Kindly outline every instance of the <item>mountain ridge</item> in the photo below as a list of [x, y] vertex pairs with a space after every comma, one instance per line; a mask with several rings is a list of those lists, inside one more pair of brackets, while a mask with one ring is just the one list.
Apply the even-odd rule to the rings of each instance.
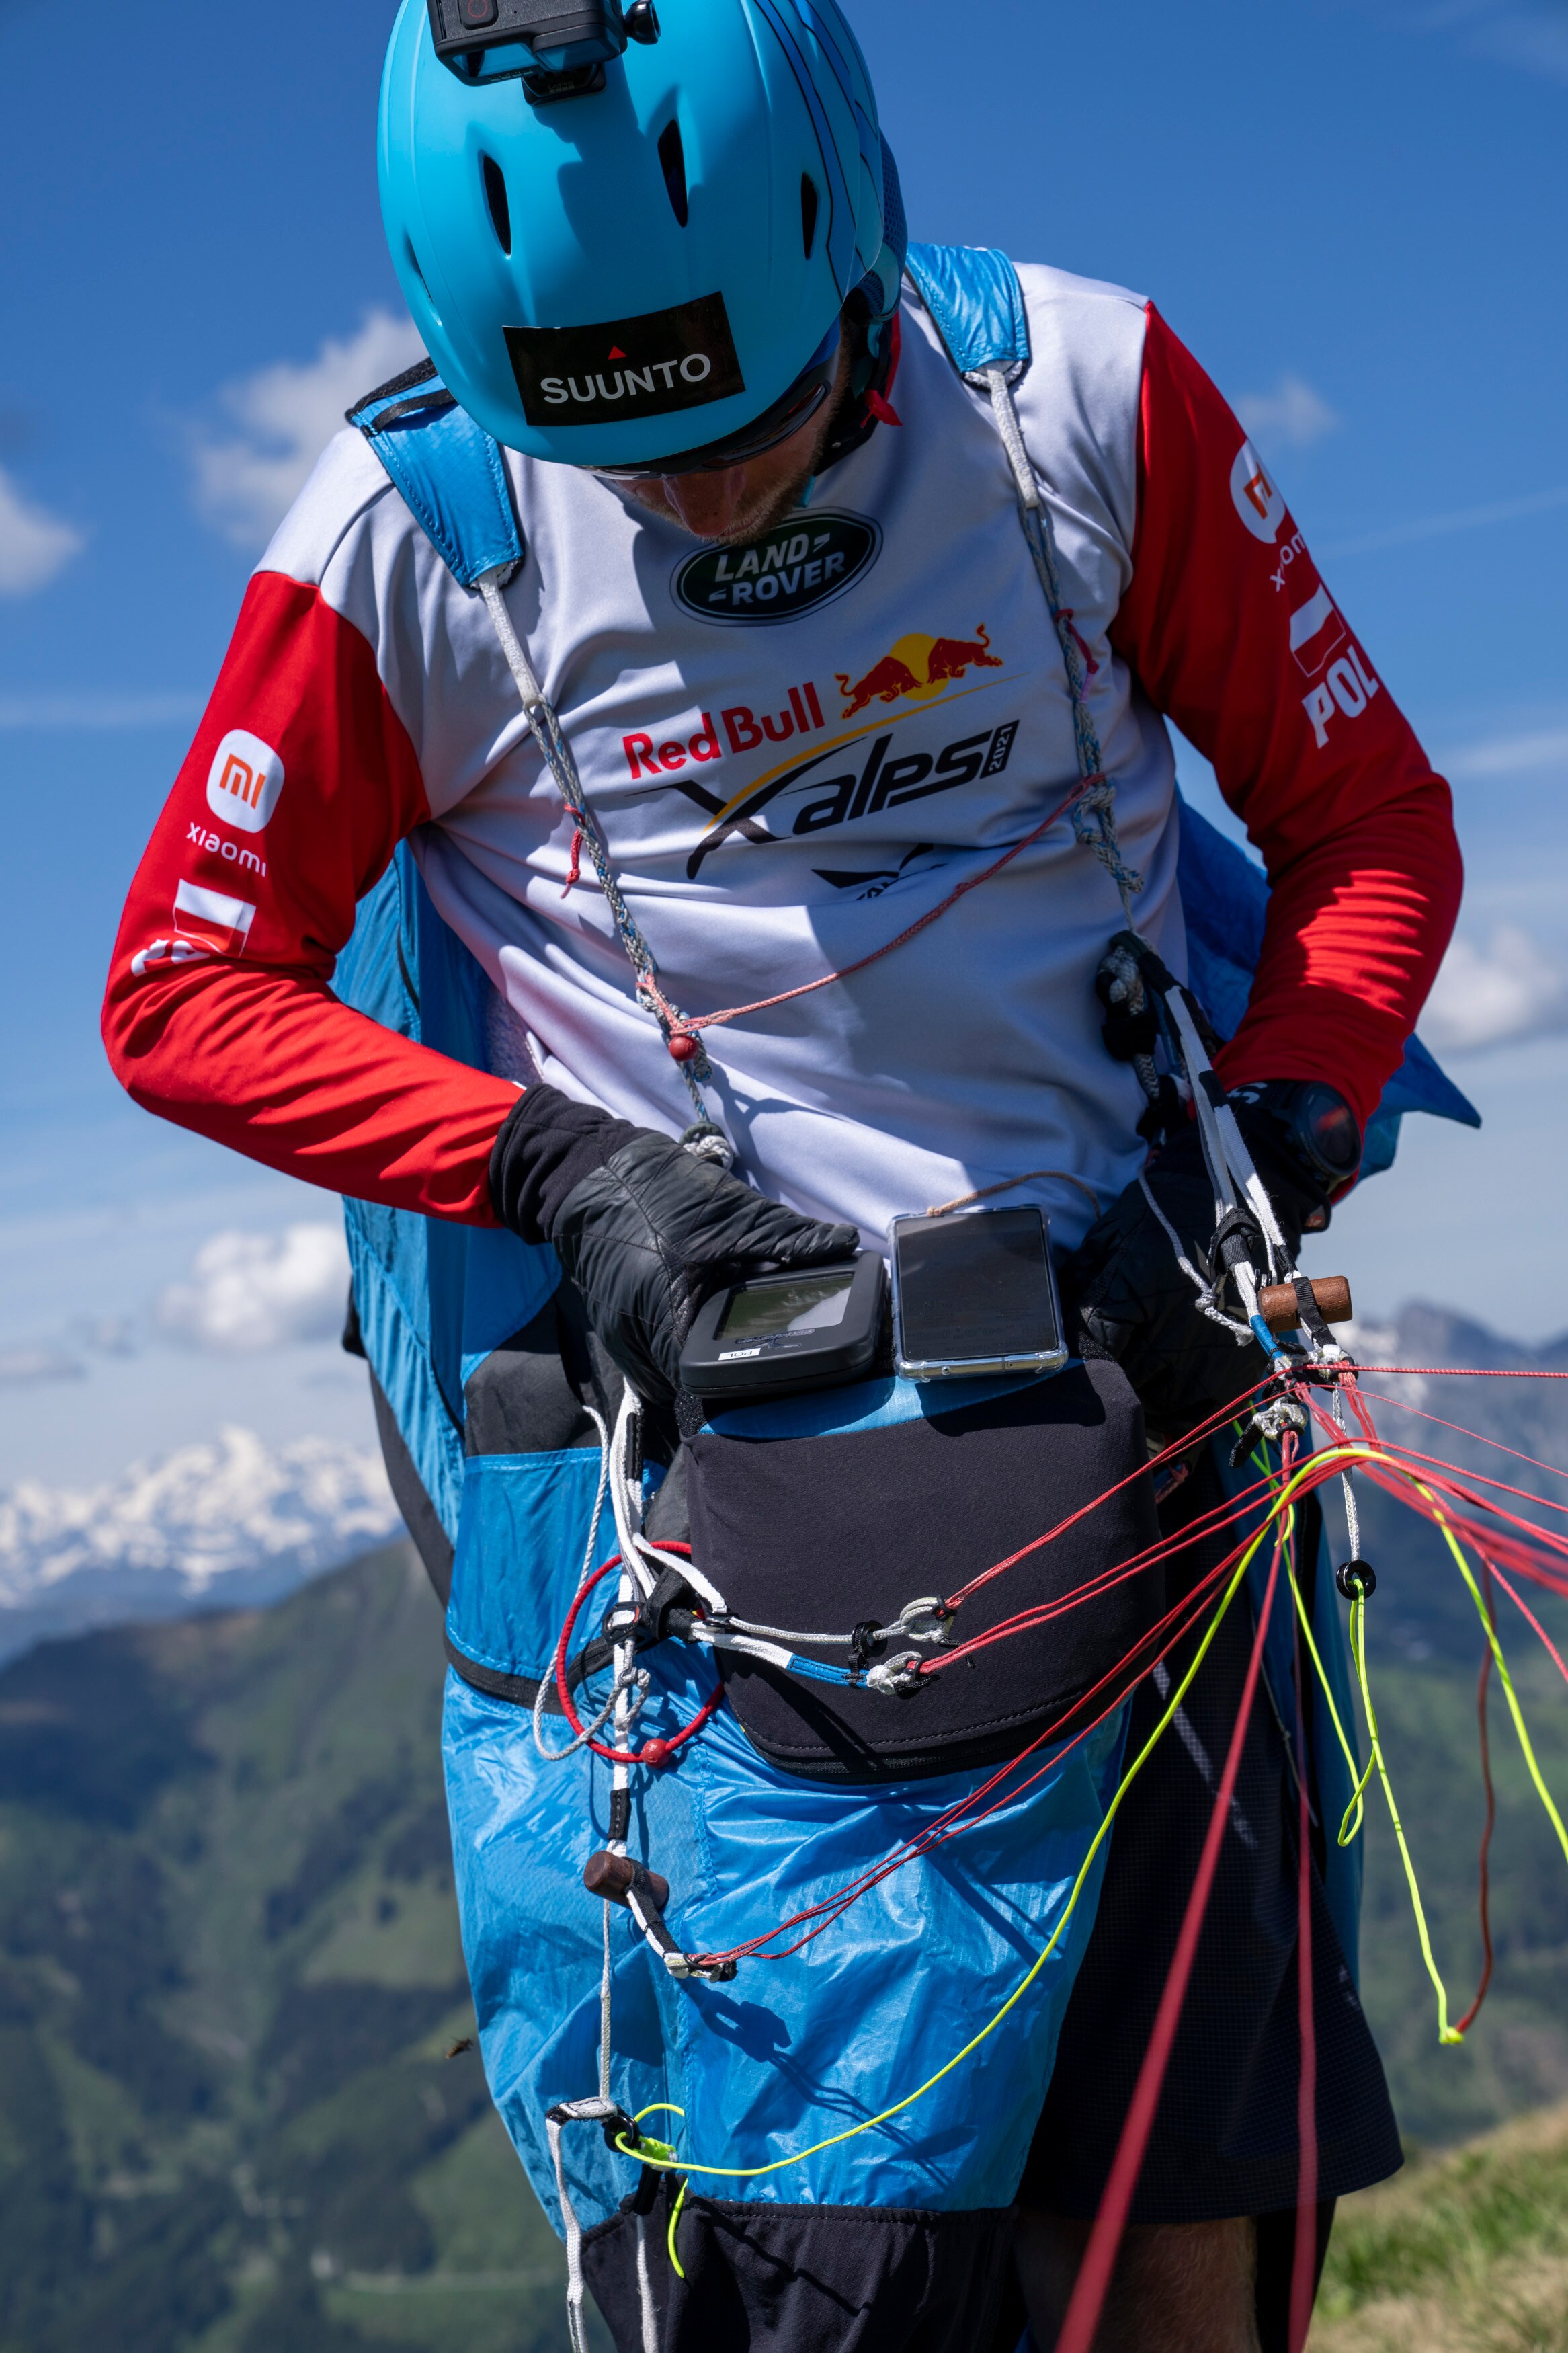
[[274, 1447], [242, 1427], [226, 1424], [216, 1440], [186, 1445], [90, 1489], [58, 1488], [25, 1480], [0, 1493], [0, 1661], [45, 1640], [102, 1625], [270, 1603], [305, 1581], [393, 1537], [401, 1525], [378, 1451], [310, 1436]]

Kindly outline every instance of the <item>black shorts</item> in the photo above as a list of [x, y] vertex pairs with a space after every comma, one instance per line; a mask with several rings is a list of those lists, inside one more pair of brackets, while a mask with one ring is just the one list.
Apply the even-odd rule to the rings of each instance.
[[[1253, 1710], [1214, 1887], [1131, 2218], [1135, 2222], [1182, 2223], [1293, 2209], [1298, 2194], [1298, 1797], [1284, 1742], [1265, 1687]], [[1020, 2189], [1021, 2203], [1079, 2218], [1096, 2212], [1166, 1979], [1234, 1725], [1253, 1636], [1250, 1614], [1237, 1598], [1176, 1717], [1129, 1794], [1117, 1820], [1095, 1926], [1064, 2021], [1056, 2065]], [[1325, 2202], [1388, 2177], [1403, 2159], [1383, 2070], [1314, 1868], [1312, 1930], [1320, 2197]], [[1192, 1635], [1134, 1697], [1127, 1755], [1133, 1757], [1161, 1715], [1201, 1635]], [[1169, 1530], [1220, 1500], [1219, 1474], [1206, 1456], [1161, 1516]], [[1234, 1541], [1212, 1539], [1181, 1556], [1172, 1583], [1189, 1584]], [[1318, 1551], [1315, 1511], [1302, 1514], [1299, 1557], [1304, 1577]]]

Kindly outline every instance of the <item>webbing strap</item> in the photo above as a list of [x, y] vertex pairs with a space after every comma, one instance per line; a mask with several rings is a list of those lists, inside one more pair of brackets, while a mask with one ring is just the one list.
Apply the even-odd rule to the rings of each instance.
[[471, 590], [487, 573], [509, 578], [526, 553], [499, 445], [457, 404], [428, 361], [381, 387], [347, 413], [347, 421], [361, 430], [433, 545], [460, 585]]
[[1003, 366], [1011, 381], [1027, 367], [1031, 355], [1028, 323], [1016, 268], [1005, 254], [994, 249], [920, 243], [909, 247], [905, 264], [960, 374], [977, 376], [992, 366]]

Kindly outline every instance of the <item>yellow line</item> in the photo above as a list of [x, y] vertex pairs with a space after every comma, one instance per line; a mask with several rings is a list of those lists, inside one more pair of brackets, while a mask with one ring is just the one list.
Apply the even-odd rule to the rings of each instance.
[[981, 2030], [919, 2088], [871, 2117], [793, 2154], [757, 2167], [740, 2168], [705, 2165], [677, 2156], [668, 2160], [643, 2157], [640, 2150], [626, 2147], [623, 2136], [616, 2136], [616, 2146], [622, 2154], [649, 2164], [653, 2169], [733, 2179], [757, 2179], [786, 2168], [885, 2124], [911, 2106], [966, 2060], [999, 2026], [1029, 1989], [1055, 1950], [1077, 1905], [1096, 1856], [1130, 1788], [1175, 1715], [1208, 1651], [1220, 1624], [1273, 1527], [1284, 1517], [1287, 1535], [1293, 1522], [1295, 1493], [1319, 1458], [1313, 1456], [1280, 1487], [1256, 1537], [1247, 1550], [1211, 1619], [1196, 1653], [1145, 1745], [1119, 1784], [1088, 1852], [1050, 1940], [1014, 1991]]

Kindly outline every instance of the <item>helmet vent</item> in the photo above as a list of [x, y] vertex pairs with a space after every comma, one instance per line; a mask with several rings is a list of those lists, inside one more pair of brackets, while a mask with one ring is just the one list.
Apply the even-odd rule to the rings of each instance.
[[679, 225], [685, 228], [689, 219], [689, 198], [683, 144], [679, 122], [673, 120], [658, 138], [658, 150], [672, 209]]
[[405, 258], [437, 323], [440, 324], [440, 313], [430, 292], [429, 287], [411, 240], [405, 237]]
[[512, 243], [509, 200], [504, 175], [499, 164], [488, 154], [481, 154], [483, 183], [488, 207], [497, 238], [504, 255], [510, 257]]
[[801, 184], [801, 197], [804, 253], [806, 259], [810, 259], [814, 248], [819, 206], [818, 192], [815, 184], [808, 174], [803, 174]]

